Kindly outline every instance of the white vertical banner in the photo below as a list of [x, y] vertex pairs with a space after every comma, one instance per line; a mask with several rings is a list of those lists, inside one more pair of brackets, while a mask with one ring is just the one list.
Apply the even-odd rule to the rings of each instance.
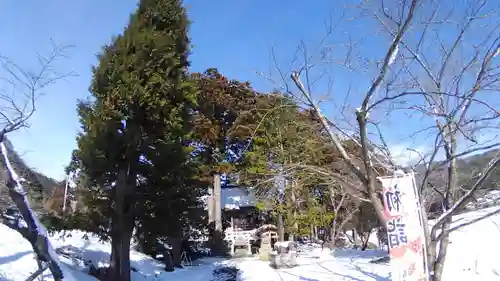
[[391, 259], [392, 277], [392, 281], [423, 281], [427, 280], [426, 268], [424, 263], [425, 251], [425, 237], [422, 224], [420, 206], [413, 173], [408, 174], [396, 175], [389, 177], [383, 177], [377, 178], [381, 181], [383, 189], [384, 211], [387, 221], [387, 230], [389, 253]]

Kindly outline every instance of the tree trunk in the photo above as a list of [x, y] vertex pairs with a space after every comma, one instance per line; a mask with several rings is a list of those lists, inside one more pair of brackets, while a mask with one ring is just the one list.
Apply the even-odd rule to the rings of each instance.
[[222, 228], [221, 199], [221, 181], [220, 174], [215, 174], [214, 177], [214, 209], [215, 229], [217, 231], [222, 232]]
[[131, 281], [130, 268], [130, 244], [134, 227], [134, 218], [132, 214], [133, 202], [132, 202], [134, 185], [129, 184], [128, 178], [133, 178], [128, 170], [122, 169], [119, 173], [117, 181], [118, 185], [114, 187], [115, 208], [111, 225], [111, 248], [110, 268], [106, 279], [110, 281]]
[[345, 223], [351, 218], [354, 213], [355, 212], [347, 213], [350, 214], [342, 218], [339, 225], [338, 226], [337, 219], [339, 218], [339, 214], [342, 207], [347, 197], [347, 193], [343, 194], [340, 201], [338, 203], [336, 200], [336, 191], [334, 187], [333, 186], [329, 186], [328, 191], [329, 191], [330, 203], [333, 208], [334, 206], [334, 215], [335, 215], [330, 226], [331, 231], [330, 232], [330, 238], [332, 243], [335, 244], [336, 239], [338, 234], [342, 229]]
[[169, 239], [172, 247], [172, 258], [174, 267], [181, 268], [182, 268], [181, 258], [182, 252], [182, 239], [178, 237], [172, 237]]
[[163, 258], [165, 266], [165, 271], [169, 272], [173, 272], [175, 270], [172, 257], [170, 250], [166, 250], [163, 254]]
[[332, 223], [332, 227], [329, 229], [331, 229], [329, 235], [330, 233], [330, 238], [332, 245], [334, 245], [336, 248], [337, 229], [336, 231], [336, 220], [334, 219]]
[[[426, 256], [424, 260], [424, 265], [427, 270], [428, 275], [432, 270], [431, 261], [435, 260], [431, 257], [433, 245], [433, 242], [431, 241], [431, 237], [429, 224], [427, 216], [427, 212], [421, 199], [420, 200], [421, 212], [420, 216], [421, 215], [423, 230], [425, 238], [425, 250], [424, 254], [426, 254]], [[431, 279], [430, 277], [429, 281], [433, 281]]]
[[361, 246], [361, 250], [364, 251], [367, 249], [370, 236], [371, 236], [371, 231], [368, 232], [360, 234]]
[[121, 226], [118, 224], [114, 226], [113, 233], [111, 237], [111, 251], [110, 268], [109, 272], [107, 276], [107, 280], [112, 281], [131, 281], [130, 270], [130, 243], [132, 235], [132, 228], [124, 225]]
[[[450, 229], [451, 221], [451, 215], [450, 218], [445, 221], [443, 225], [442, 229], [445, 233], [441, 238], [439, 245], [439, 250], [437, 256], [435, 256], [434, 260], [428, 262], [432, 263], [433, 273], [431, 276], [431, 281], [441, 281], [446, 258], [446, 256], [450, 240], [449, 239], [449, 233], [446, 232]], [[433, 250], [436, 251], [436, 248]]]
[[283, 216], [282, 214], [278, 214], [277, 220], [278, 234], [278, 241], [284, 241], [284, 227]]
[[[453, 130], [456, 124], [452, 122], [447, 127], [443, 128], [444, 137], [449, 139], [445, 143], [446, 157], [448, 161], [448, 173], [446, 195], [444, 199], [446, 210], [449, 210], [453, 204], [457, 201], [460, 196], [460, 190], [458, 182], [457, 161], [455, 157], [457, 146], [456, 134]], [[433, 281], [441, 281], [449, 243], [449, 229], [452, 222], [452, 217], [451, 215], [442, 223], [440, 237], [436, 237], [436, 233], [431, 233], [431, 239], [434, 240], [432, 244], [432, 248], [428, 250], [432, 259], [428, 261], [431, 265], [431, 272], [433, 272], [430, 279]]]
[[335, 218], [333, 219], [330, 228], [330, 238], [333, 244], [335, 242], [337, 234], [337, 217], [333, 217]]
[[211, 245], [211, 249], [212, 255], [217, 256], [224, 256], [226, 251], [225, 252], [224, 246], [222, 226], [221, 205], [221, 183], [220, 174], [214, 174], [213, 179], [213, 193], [214, 223], [212, 235], [211, 240], [212, 240]]

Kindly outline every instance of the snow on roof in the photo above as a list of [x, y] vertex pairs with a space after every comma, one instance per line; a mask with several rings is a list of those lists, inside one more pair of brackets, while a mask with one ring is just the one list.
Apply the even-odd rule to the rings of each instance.
[[245, 188], [237, 186], [231, 186], [229, 185], [221, 189], [221, 208], [226, 209], [238, 209], [241, 207], [251, 207], [255, 206], [256, 201], [255, 196], [252, 192], [246, 190]]
[[[243, 187], [234, 185], [226, 185], [221, 188], [221, 209], [239, 209], [243, 207], [254, 207], [256, 203], [256, 199], [254, 193], [250, 191]], [[206, 202], [208, 196], [204, 196], [200, 198], [205, 204], [205, 209], [207, 209]]]

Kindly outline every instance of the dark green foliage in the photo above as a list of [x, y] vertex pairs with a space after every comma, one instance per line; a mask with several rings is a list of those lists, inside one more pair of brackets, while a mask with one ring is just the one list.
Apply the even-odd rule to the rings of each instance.
[[292, 231], [296, 232], [301, 235], [312, 235], [311, 230], [311, 226], [321, 227], [326, 228], [330, 226], [332, 222], [335, 217], [335, 213], [328, 209], [326, 204], [320, 204], [316, 198], [310, 198], [306, 204], [303, 204], [302, 208], [296, 218], [291, 218], [288, 220], [294, 219], [297, 221], [298, 229]]
[[[246, 122], [253, 125], [252, 141], [245, 151], [243, 160], [240, 164], [240, 179], [247, 184], [254, 187], [260, 201], [259, 208], [264, 209], [271, 209], [276, 217], [280, 215], [284, 216], [289, 232], [297, 233], [301, 227], [306, 231], [310, 231], [310, 226], [321, 217], [325, 219], [325, 223], [329, 223], [334, 216], [321, 216], [320, 213], [327, 214], [326, 210], [320, 201], [322, 195], [318, 193], [317, 185], [323, 181], [305, 168], [309, 166], [326, 164], [332, 161], [332, 149], [324, 145], [326, 141], [318, 128], [319, 124], [308, 111], [303, 111], [292, 99], [279, 93], [271, 93], [271, 94], [259, 96], [257, 106], [252, 113], [253, 122]], [[276, 181], [280, 176], [287, 180], [284, 186], [284, 194], [279, 194]]]
[[[115, 280], [130, 280], [128, 253], [118, 249], [125, 249], [129, 245], [133, 227], [137, 224], [147, 233], [180, 235], [180, 228], [185, 224], [179, 217], [195, 204], [194, 199], [202, 192], [198, 187], [196, 170], [191, 155], [192, 149], [186, 145], [190, 135], [190, 117], [196, 102], [195, 88], [186, 78], [188, 49], [189, 43], [187, 36], [188, 20], [179, 0], [143, 0], [122, 34], [116, 37], [110, 45], [105, 46], [99, 57], [99, 65], [93, 68], [93, 79], [90, 90], [94, 98], [91, 102], [79, 102], [78, 109], [82, 130], [77, 139], [78, 147], [73, 154], [72, 169], [84, 174], [87, 178], [85, 187], [90, 192], [86, 199], [87, 212], [93, 214], [104, 230], [101, 234], [110, 234], [112, 242], [111, 265]], [[174, 219], [171, 225], [158, 219]], [[106, 224], [106, 219], [111, 219], [111, 228]]]
[[148, 177], [148, 187], [138, 194], [144, 203], [139, 208], [141, 216], [137, 223], [138, 240], [145, 252], [149, 252], [148, 248], [155, 245], [158, 238], [170, 237], [175, 238], [181, 238], [189, 234], [189, 227], [198, 223], [197, 219], [198, 209], [202, 207], [199, 198], [205, 194], [207, 183], [199, 180], [198, 173], [198, 166], [195, 158], [186, 159], [184, 163], [180, 163], [177, 168], [172, 164], [172, 159], [181, 159], [192, 152], [192, 147], [185, 147], [185, 150], [176, 150], [168, 146], [158, 147], [154, 154], [147, 158], [154, 164], [151, 168]]
[[[267, 174], [274, 176], [278, 174], [280, 170], [291, 168], [292, 164], [300, 163], [307, 165], [319, 165], [330, 163], [332, 159], [332, 149], [324, 144], [324, 137], [317, 131], [322, 132], [318, 129], [319, 123], [311, 117], [308, 111], [302, 111], [295, 102], [279, 93], [271, 93], [273, 94], [259, 96], [258, 105], [252, 113], [253, 124], [252, 131], [252, 141], [245, 152], [242, 175], [245, 180], [254, 183], [261, 180], [262, 174]], [[252, 175], [257, 175], [256, 179], [252, 179]]]

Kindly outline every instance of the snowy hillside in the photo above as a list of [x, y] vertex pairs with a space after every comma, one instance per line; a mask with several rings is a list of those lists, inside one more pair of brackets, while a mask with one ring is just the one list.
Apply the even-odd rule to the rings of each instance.
[[[164, 272], [162, 264], [142, 254], [132, 251], [131, 255], [133, 271], [132, 276], [134, 281], [172, 280], [207, 281], [213, 280], [212, 273], [219, 264], [231, 265], [240, 269], [238, 281], [288, 281], [301, 280], [318, 281], [337, 280], [360, 281], [389, 281], [391, 272], [389, 265], [369, 263], [373, 258], [384, 254], [383, 252], [371, 251], [362, 252], [351, 250], [340, 250], [334, 251], [313, 249], [300, 255], [298, 259], [300, 266], [288, 269], [274, 270], [266, 263], [254, 258], [241, 258], [219, 262], [214, 259], [203, 259], [196, 265], [170, 273]], [[443, 281], [470, 280], [479, 280], [486, 281], [500, 280], [500, 263], [496, 262], [500, 256], [500, 215], [496, 215], [479, 222], [465, 227], [453, 233]], [[97, 280], [85, 274], [81, 260], [90, 260], [96, 265], [105, 264], [109, 257], [109, 244], [102, 244], [94, 237], [83, 239], [84, 232], [72, 232], [72, 236], [64, 239], [54, 236], [52, 240], [56, 249], [64, 248], [66, 253], [71, 253], [72, 258], [60, 255], [66, 277], [65, 280], [94, 281]], [[0, 281], [21, 281], [36, 270], [36, 263], [30, 246], [19, 234], [0, 223]], [[454, 225], [463, 224], [495, 209], [491, 208], [467, 213], [454, 217]]]
[[498, 190], [493, 190], [484, 195], [484, 197], [478, 199], [474, 202], [471, 202], [465, 206], [469, 210], [473, 210], [485, 208], [498, 205], [500, 204], [500, 191]]

